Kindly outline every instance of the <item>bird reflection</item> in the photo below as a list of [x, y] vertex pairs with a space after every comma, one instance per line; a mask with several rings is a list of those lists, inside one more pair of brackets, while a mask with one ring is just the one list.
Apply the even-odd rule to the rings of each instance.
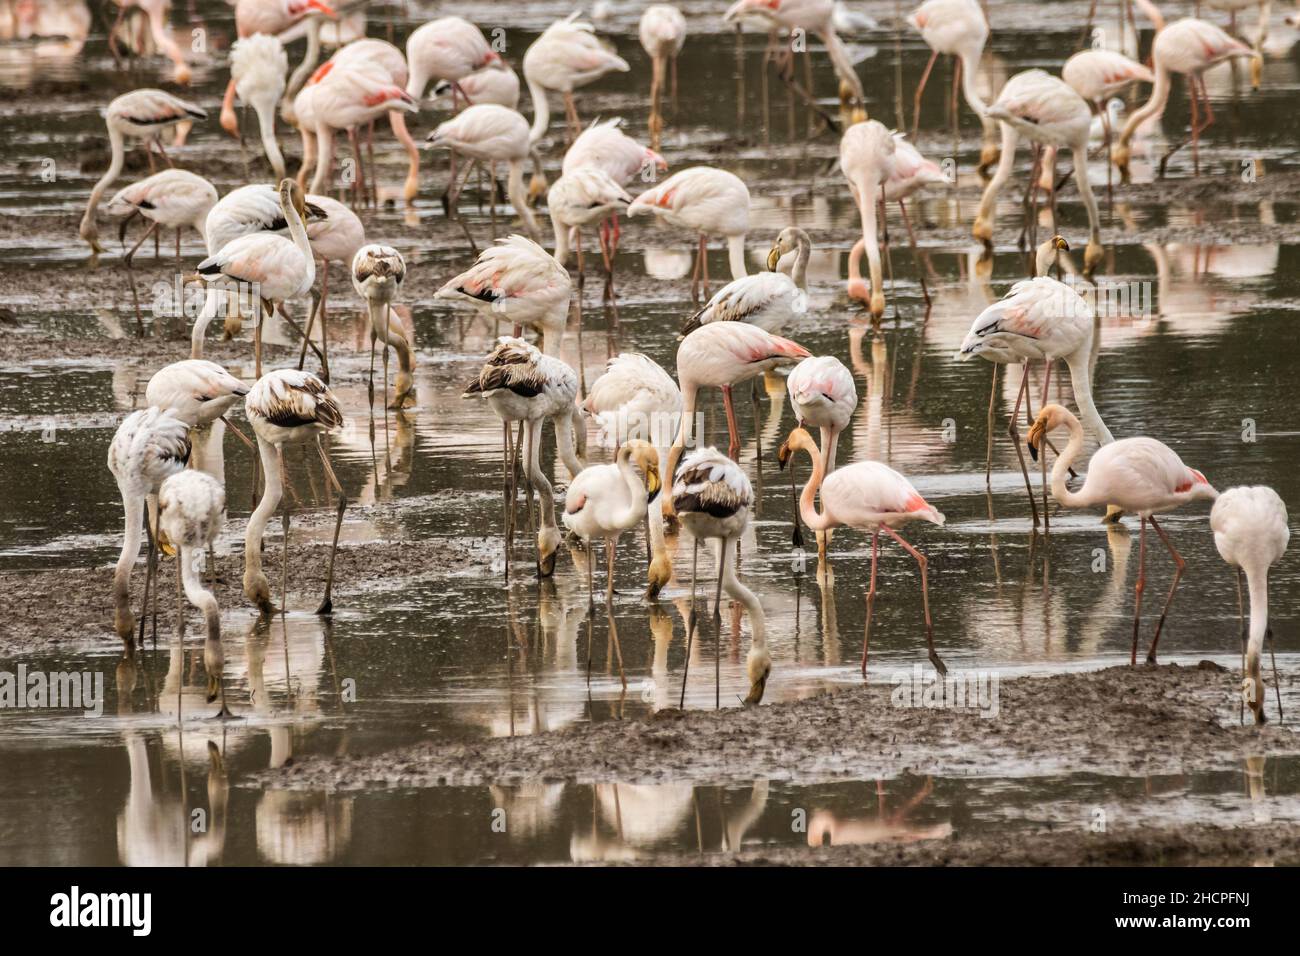
[[808, 823], [808, 842], [810, 846], [897, 844], [909, 844], [927, 840], [944, 839], [952, 836], [953, 828], [950, 822], [925, 825], [913, 823], [907, 818], [933, 791], [932, 779], [927, 777], [922, 787], [892, 811], [886, 809], [886, 792], [882, 782], [877, 782], [877, 811], [875, 817], [841, 817], [829, 810], [816, 810], [810, 815]]

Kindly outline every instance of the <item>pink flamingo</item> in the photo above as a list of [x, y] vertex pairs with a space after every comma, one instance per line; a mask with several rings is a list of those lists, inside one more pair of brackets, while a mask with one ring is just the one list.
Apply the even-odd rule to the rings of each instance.
[[[933, 629], [928, 600], [928, 562], [924, 555], [899, 535], [896, 528], [910, 521], [920, 520], [943, 526], [945, 516], [928, 503], [904, 476], [880, 462], [868, 461], [850, 464], [825, 477], [825, 461], [811, 435], [802, 428], [796, 428], [778, 451], [778, 459], [783, 469], [796, 450], [805, 450], [813, 461], [813, 472], [801, 495], [799, 511], [804, 522], [816, 532], [825, 532], [839, 525], [872, 532], [872, 563], [869, 589], [866, 598], [866, 620], [861, 668], [865, 679], [868, 655], [870, 628], [876, 591], [879, 536], [882, 531], [897, 541], [917, 562], [920, 573], [927, 644], [930, 661], [940, 675], [946, 674], [946, 667], [934, 647]], [[823, 510], [818, 513], [815, 502], [819, 491]]]
[[1082, 424], [1072, 413], [1060, 405], [1049, 404], [1041, 408], [1027, 437], [1031, 453], [1037, 458], [1040, 444], [1054, 428], [1065, 426], [1070, 434], [1067, 446], [1055, 462], [1051, 475], [1052, 495], [1060, 505], [1069, 508], [1085, 508], [1112, 504], [1125, 511], [1140, 515], [1139, 568], [1136, 585], [1131, 665], [1136, 664], [1142, 597], [1145, 586], [1145, 528], [1149, 522], [1167, 548], [1175, 564], [1175, 574], [1147, 656], [1147, 664], [1155, 664], [1158, 641], [1180, 579], [1187, 565], [1153, 515], [1173, 510], [1192, 501], [1217, 499], [1218, 494], [1202, 473], [1185, 465], [1174, 451], [1158, 440], [1143, 436], [1122, 439], [1102, 446], [1092, 455], [1082, 488], [1076, 493], [1067, 488], [1065, 475], [1083, 449], [1084, 435]]
[[[879, 320], [885, 309], [882, 263], [877, 233], [877, 197], [883, 195], [883, 187], [895, 171], [897, 143], [892, 133], [878, 121], [869, 120], [853, 124], [844, 132], [840, 146], [840, 167], [849, 184], [851, 194], [859, 210], [863, 240], [870, 265], [871, 283], [869, 310], [873, 320]], [[861, 291], [850, 281], [849, 296]], [[855, 260], [851, 252], [850, 265]]]

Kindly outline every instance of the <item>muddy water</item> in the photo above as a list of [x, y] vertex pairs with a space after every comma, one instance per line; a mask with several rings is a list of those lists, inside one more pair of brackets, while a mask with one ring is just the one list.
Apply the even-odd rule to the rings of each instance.
[[[681, 700], [692, 542], [670, 538], [678, 576], [657, 605], [644, 604], [640, 535], [623, 541], [614, 604], [588, 613], [585, 554], [562, 555], [554, 580], [537, 585], [526, 546], [515, 551], [513, 585], [502, 586], [499, 422], [459, 395], [498, 330], [432, 300], [432, 290], [470, 257], [460, 230], [446, 223], [435, 195], [445, 169], [433, 156], [419, 203], [367, 215], [368, 235], [398, 243], [412, 264], [411, 321], [420, 355], [418, 408], [369, 432], [363, 320], [349, 291], [338, 290], [330, 327], [334, 383], [351, 421], [329, 447], [354, 507], [343, 526], [344, 547], [396, 547], [410, 539], [474, 542], [458, 560], [379, 579], [342, 581], [332, 622], [316, 619], [307, 593], [268, 627], [235, 601], [224, 607], [228, 687], [239, 722], [209, 723], [193, 626], [183, 652], [173, 645], [169, 594], [157, 645], [124, 673], [109, 631], [69, 634], [53, 650], [0, 657], [0, 669], [92, 670], [106, 677], [105, 717], [30, 710], [0, 714], [0, 862], [540, 862], [733, 849], [743, 844], [945, 839], [967, 831], [1083, 821], [1087, 808], [1117, 804], [1130, 821], [1202, 820], [1258, 825], [1261, 801], [1239, 772], [1150, 781], [1091, 776], [871, 781], [809, 788], [756, 781], [751, 788], [544, 785], [336, 795], [241, 788], [241, 776], [308, 755], [372, 752], [432, 737], [453, 740], [528, 733], [648, 713]], [[759, 269], [774, 233], [794, 222], [814, 235], [810, 315], [787, 333], [816, 353], [836, 354], [854, 369], [861, 400], [839, 460], [883, 459], [907, 475], [949, 521], [909, 533], [928, 555], [936, 642], [949, 667], [1018, 675], [1113, 664], [1128, 657], [1137, 525], [1106, 530], [1092, 514], [1052, 513], [1049, 538], [1033, 537], [1015, 453], [999, 424], [989, 491], [984, 480], [990, 365], [953, 359], [972, 317], [1027, 268], [1014, 246], [1026, 157], [1005, 199], [991, 279], [963, 238], [977, 201], [980, 130], [965, 111], [956, 141], [944, 113], [945, 67], [925, 93], [922, 151], [957, 162], [958, 182], [914, 201], [931, 309], [894, 211], [890, 308], [879, 332], [865, 324], [841, 291], [857, 216], [837, 171], [834, 136], [814, 138], [775, 75], [763, 82], [761, 34], [734, 37], [706, 4], [684, 4], [692, 33], [679, 65], [681, 109], [668, 123], [663, 150], [673, 168], [708, 162], [740, 172], [754, 195], [750, 266]], [[1100, 410], [1115, 435], [1156, 434], [1220, 487], [1260, 482], [1299, 502], [1300, 426], [1284, 384], [1300, 346], [1287, 331], [1300, 295], [1295, 244], [1273, 238], [1297, 219], [1294, 202], [1228, 202], [1244, 171], [1295, 172], [1295, 33], [1277, 21], [1260, 92], [1226, 67], [1206, 78], [1218, 117], [1201, 152], [1202, 183], [1223, 183], [1212, 204], [1172, 190], [1163, 202], [1133, 203], [1121, 188], [1106, 219], [1109, 279], [1139, 285], [1151, 311], [1104, 317], [1094, 379]], [[155, 60], [118, 75], [99, 32], [75, 54], [5, 46], [0, 83], [14, 94], [0, 110], [8, 154], [0, 168], [0, 208], [33, 219], [0, 241], [0, 304], [15, 311], [13, 338], [105, 341], [130, 333], [134, 320], [124, 286], [89, 268], [71, 225], [106, 158], [96, 149], [107, 92], [164, 82]], [[116, 558], [122, 509], [103, 456], [121, 414], [139, 404], [153, 364], [54, 353], [7, 362], [0, 383], [0, 570], [103, 568]], [[772, 453], [793, 423], [777, 381], [774, 392], [738, 390], [743, 459], [760, 492], [760, 512], [743, 545], [742, 573], [763, 601], [775, 665], [765, 703], [779, 703], [859, 680], [869, 540], [849, 531], [834, 536], [831, 577], [791, 544], [789, 482]], [[594, 271], [583, 295], [581, 348], [570, 334], [566, 356], [590, 383], [611, 354], [634, 348], [673, 368], [677, 327], [689, 311], [690, 240], [641, 222], [626, 226], [617, 266], [617, 310], [604, 304]], [[1167, 659], [1237, 661], [1236, 583], [1215, 552], [1202, 505], [1164, 522], [1189, 567], [1161, 646]], [[1021, 68], [1057, 65], [1077, 46], [1088, 4], [995, 4], [987, 73], [999, 83]], [[872, 680], [885, 684], [923, 658], [920, 595], [911, 558], [885, 547], [872, 638]], [[873, 114], [893, 126], [929, 55], [915, 36], [892, 32], [893, 4], [864, 4], [884, 28], [853, 40]], [[690, 653], [686, 707], [737, 706], [750, 627], [725, 601], [718, 628], [708, 614]], [[582, 116], [624, 115], [637, 136], [645, 131], [645, 59], [635, 40], [635, 5], [617, 4], [607, 28], [634, 69], [580, 94]], [[514, 61], [562, 5], [463, 4], [454, 8], [488, 28], [501, 21]], [[176, 155], [227, 189], [243, 181], [240, 149], [210, 121]], [[1272, 621], [1289, 709], [1295, 710], [1295, 567], [1286, 561], [1274, 572]], [[293, 452], [297, 543], [326, 540], [327, 493], [319, 463]], [[218, 551], [237, 554], [253, 494], [250, 454], [228, 437], [225, 466], [232, 520]], [[1278, 819], [1296, 818], [1297, 766], [1270, 761], [1265, 806]], [[215, 116], [225, 76], [214, 62], [196, 69], [193, 96]], [[1082, 247], [1087, 222], [1072, 186], [1061, 194], [1059, 229]], [[1148, 636], [1172, 565], [1151, 539]], [[198, 4], [214, 49], [233, 32], [227, 6]], [[139, 258], [142, 287], [175, 279], [168, 237], [161, 261]], [[380, 182], [400, 182], [402, 156], [379, 139]], [[1162, 128], [1173, 138], [1189, 115], [1180, 85]], [[704, 412], [710, 440], [726, 441], [720, 403], [710, 395]], [[461, 211], [481, 243], [491, 223], [471, 196]], [[1019, 373], [998, 378], [999, 422], [1006, 422]], [[563, 153], [562, 127], [554, 120], [545, 156], [552, 171]], [[811, 58], [815, 89], [835, 88], [823, 57]], [[212, 815], [205, 833], [189, 833], [184, 822], [196, 807]], [[1154, 163], [1137, 149], [1134, 180], [1150, 181]], [[183, 239], [182, 269], [202, 254], [193, 234]], [[1169, 175], [1191, 177], [1191, 154], [1177, 153]], [[389, 8], [372, 17], [371, 35], [388, 36]], [[725, 253], [714, 248], [709, 272], [725, 275]], [[490, 827], [495, 808], [511, 821], [504, 835]], [[427, 112], [411, 123], [419, 136], [436, 122]], [[791, 829], [792, 811], [803, 809], [809, 827]], [[1219, 230], [1259, 238], [1229, 244]], [[1051, 395], [1071, 400], [1063, 375]], [[230, 367], [251, 379], [251, 360]], [[396, 21], [399, 42], [415, 22]]]

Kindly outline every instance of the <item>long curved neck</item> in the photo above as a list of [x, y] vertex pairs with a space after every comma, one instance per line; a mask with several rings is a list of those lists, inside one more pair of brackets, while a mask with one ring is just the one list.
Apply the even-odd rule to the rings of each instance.
[[246, 577], [249, 570], [260, 573], [262, 569], [262, 539], [268, 523], [279, 504], [283, 491], [280, 469], [280, 457], [275, 446], [258, 436], [258, 444], [264, 480], [264, 492], [259, 504], [248, 520], [245, 537], [245, 551]]
[[526, 423], [527, 456], [526, 461], [530, 480], [538, 492], [541, 505], [541, 523], [544, 528], [557, 528], [556, 522], [553, 487], [540, 465], [540, 456], [541, 418]]
[[1018, 135], [1014, 128], [1009, 123], [1001, 122], [1001, 131], [1000, 154], [998, 165], [983, 194], [977, 214], [977, 226], [986, 222], [990, 238], [995, 217], [997, 196], [1010, 177], [1013, 171]]
[[199, 573], [194, 566], [192, 548], [181, 547], [179, 553], [182, 582], [187, 600], [203, 613], [205, 621], [207, 640], [220, 640], [219, 610], [215, 596], [203, 586]]
[[1100, 415], [1093, 398], [1090, 377], [1088, 355], [1091, 343], [1065, 359], [1070, 373], [1072, 388], [1082, 421], [1097, 438], [1100, 444], [1109, 444], [1114, 441], [1114, 437]]
[[141, 539], [141, 526], [144, 510], [143, 500], [123, 493], [124, 521], [124, 543], [114, 572], [113, 593], [116, 613], [120, 621], [129, 618], [129, 586], [131, 570], [139, 554]]
[[[1066, 484], [1066, 477], [1071, 467], [1081, 452], [1084, 441], [1084, 433], [1081, 425], [1077, 419], [1070, 417], [1067, 422], [1070, 437], [1066, 447], [1054, 464], [1051, 476], [1052, 493], [1057, 502], [1065, 507], [1082, 508], [1096, 504], [1083, 495], [1070, 491]], [[1045, 447], [1039, 452], [1045, 453]]]
[[1166, 22], [1163, 15], [1151, 0], [1134, 0], [1135, 5], [1152, 24], [1157, 32], [1164, 28]]
[[191, 339], [191, 359], [199, 359], [203, 357], [206, 332], [208, 326], [219, 310], [220, 298], [224, 293], [216, 288], [206, 287], [204, 293], [204, 305], [192, 328]]
[[538, 231], [536, 220], [531, 209], [528, 204], [523, 177], [523, 160], [511, 160], [508, 165], [507, 195], [516, 212], [523, 220], [530, 235], [536, 239]]
[[1149, 119], [1163, 112], [1170, 96], [1172, 81], [1171, 72], [1157, 60], [1155, 64], [1156, 75], [1150, 99], [1130, 116], [1122, 131], [1117, 146], [1122, 147], [1127, 145], [1138, 128]]
[[865, 99], [864, 90], [854, 68], [853, 62], [846, 49], [833, 27], [827, 27], [820, 35], [836, 73], [841, 80], [849, 86], [859, 103], [863, 103]]
[[285, 177], [285, 163], [277, 141], [275, 130], [275, 104], [259, 101], [254, 108], [258, 120], [260, 136], [264, 150], [271, 165], [277, 182]]
[[629, 447], [625, 445], [618, 453], [617, 465], [628, 492], [627, 506], [619, 517], [618, 524], [625, 527], [635, 523], [642, 515], [646, 489], [638, 473], [631, 463]]
[[404, 113], [399, 110], [391, 110], [388, 115], [390, 127], [395, 137], [402, 145], [408, 157], [408, 172], [403, 191], [404, 197], [408, 202], [413, 201], [418, 193], [420, 162], [420, 151], [405, 123]]
[[1079, 191], [1088, 215], [1089, 222], [1090, 244], [1100, 244], [1100, 219], [1097, 201], [1093, 193], [1087, 173], [1087, 149], [1086, 144], [1073, 147], [1072, 152], [1074, 167], [1077, 171], [1075, 177]]
[[983, 119], [987, 106], [980, 95], [977, 82], [981, 51], [971, 50], [964, 50], [959, 55], [962, 73], [961, 78], [963, 95], [968, 105], [978, 118]]
[[307, 43], [303, 59], [294, 70], [290, 77], [284, 93], [283, 103], [291, 103], [315, 68], [319, 59], [321, 47], [319, 18], [313, 16], [308, 18], [306, 29]]
[[816, 495], [825, 476], [824, 462], [818, 449], [814, 446], [806, 449], [812, 462], [813, 467], [812, 474], [800, 497], [800, 516], [809, 527], [816, 531], [823, 531], [832, 527], [834, 523], [825, 513], [818, 513], [816, 509]]
[[727, 236], [729, 263], [733, 280], [744, 278], [747, 274], [744, 245], [744, 234]]
[[[325, 123], [320, 123], [315, 130], [316, 145], [315, 168], [310, 191], [314, 193], [320, 193], [324, 189], [326, 180], [331, 170], [334, 156], [334, 129]], [[303, 171], [307, 170], [305, 132], [304, 135], [304, 156]]]
[[559, 265], [565, 266], [568, 258], [569, 248], [568, 233], [569, 227], [553, 215], [551, 216], [554, 236], [554, 249], [553, 256]]
[[[557, 451], [571, 479], [584, 469], [584, 465], [578, 458], [575, 449], [574, 432], [575, 416], [581, 422], [581, 417], [575, 406], [568, 411], [561, 411], [553, 420], [557, 447]], [[584, 422], [577, 427], [586, 427]]]
[[109, 185], [115, 181], [121, 173], [124, 165], [125, 147], [123, 136], [118, 130], [110, 126], [108, 130], [111, 150], [110, 166], [93, 188], [88, 204], [86, 215], [92, 222], [103, 194]]
[[546, 134], [549, 123], [549, 106], [546, 89], [539, 83], [531, 78], [527, 78], [527, 84], [534, 109], [534, 119], [530, 128], [529, 139], [530, 145], [537, 142]]
[[805, 237], [800, 236], [798, 243], [796, 257], [791, 276], [798, 289], [806, 289], [807, 271], [811, 250], [811, 242]]
[[314, 283], [315, 277], [314, 257], [306, 231], [305, 226], [293, 203], [281, 201], [282, 207], [292, 240], [306, 261], [306, 271], [309, 277], [308, 283]]
[[[761, 603], [755, 594], [740, 581], [736, 573], [734, 559], [725, 563], [722, 586], [730, 596], [744, 606], [749, 616], [752, 634], [752, 650], [766, 649], [766, 638], [765, 617]], [[723, 547], [730, 550], [734, 549], [734, 539], [724, 539]]]
[[877, 235], [877, 212], [876, 201], [880, 183], [874, 180], [864, 179], [858, 182], [859, 202], [859, 210], [862, 228], [862, 237], [868, 258], [873, 296], [877, 293], [883, 292], [883, 269]]

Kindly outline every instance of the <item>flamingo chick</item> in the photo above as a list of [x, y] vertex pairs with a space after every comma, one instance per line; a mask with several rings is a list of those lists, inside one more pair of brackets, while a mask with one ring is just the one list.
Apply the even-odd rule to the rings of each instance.
[[414, 402], [414, 351], [401, 326], [391, 320], [391, 306], [400, 290], [406, 274], [406, 264], [400, 253], [390, 246], [371, 244], [359, 249], [351, 264], [353, 287], [366, 303], [371, 326], [371, 362], [369, 392], [373, 404], [374, 346], [377, 339], [383, 342], [384, 391], [387, 396], [388, 368], [388, 346], [396, 351], [399, 365], [392, 402], [387, 407], [396, 411]]

